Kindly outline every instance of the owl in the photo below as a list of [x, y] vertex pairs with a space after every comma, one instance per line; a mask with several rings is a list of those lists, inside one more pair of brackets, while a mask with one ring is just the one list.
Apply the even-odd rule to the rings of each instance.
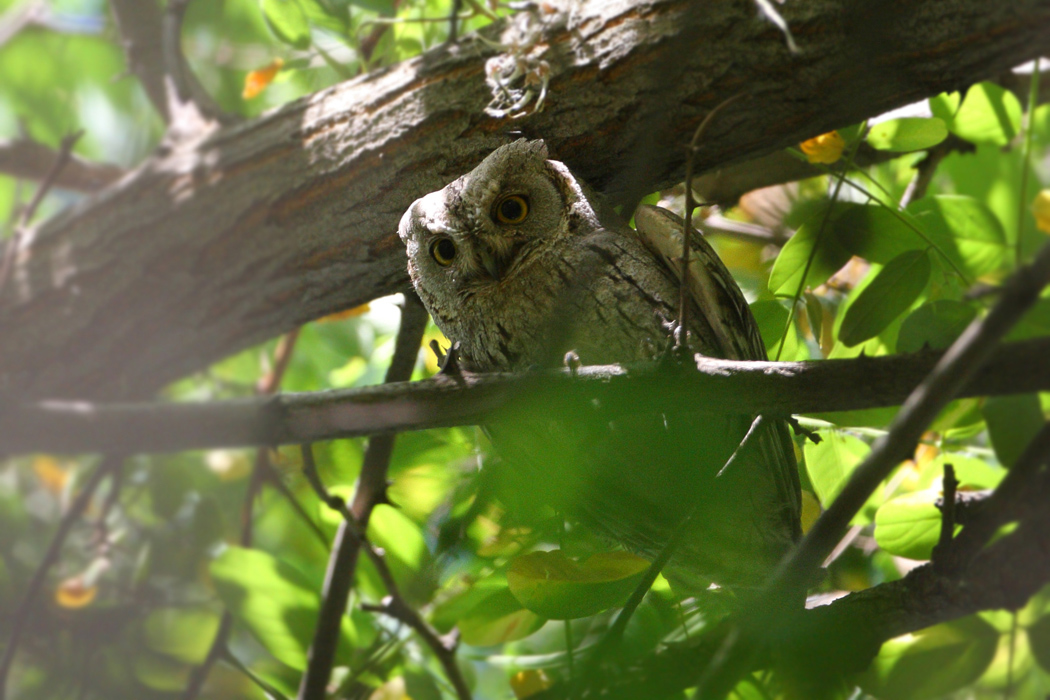
[[[682, 220], [664, 209], [642, 206], [635, 213], [636, 230], [630, 228], [561, 162], [550, 159], [544, 141], [522, 139], [497, 149], [471, 172], [414, 202], [400, 221], [399, 234], [405, 245], [412, 284], [441, 331], [459, 346], [461, 365], [476, 372], [515, 371], [558, 366], [570, 351], [584, 364], [630, 363], [664, 358], [674, 337], [691, 353], [736, 360], [766, 360], [765, 348], [750, 309], [736, 283], [707, 242], [694, 231], [685, 301], [685, 326], [680, 327]], [[716, 407], [699, 405], [691, 412], [661, 413], [657, 397], [642, 396], [624, 406], [530, 405], [494, 417], [485, 427], [506, 471], [502, 499], [523, 509], [548, 508], [643, 556], [653, 557], [677, 529], [686, 528], [664, 575], [689, 591], [713, 582], [726, 586], [757, 586], [799, 536], [800, 491], [793, 447], [783, 421], [766, 421], [727, 471], [722, 469], [751, 424], [753, 416], [727, 415]]]

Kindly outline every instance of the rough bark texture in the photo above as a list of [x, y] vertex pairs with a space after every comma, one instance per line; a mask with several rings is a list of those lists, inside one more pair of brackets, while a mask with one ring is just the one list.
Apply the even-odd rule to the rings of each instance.
[[[331, 88], [248, 123], [230, 126], [156, 154], [129, 177], [53, 219], [23, 241], [0, 310], [0, 391], [26, 397], [141, 397], [191, 370], [311, 319], [404, 288], [407, 279], [395, 224], [411, 200], [452, 180], [518, 132], [547, 139], [553, 152], [614, 200], [625, 202], [681, 178], [686, 137], [709, 110], [731, 95], [747, 91], [753, 98], [736, 103], [712, 124], [699, 157], [704, 170], [752, 158], [805, 138], [941, 91], [963, 87], [1037, 55], [1050, 45], [1050, 1], [918, 0], [871, 3], [825, 0], [786, 4], [783, 9], [802, 51], [793, 57], [775, 27], [757, 17], [750, 0], [639, 2], [590, 0], [567, 14], [545, 17], [536, 49], [552, 67], [547, 109], [519, 120], [493, 118], [483, 112], [492, 95], [484, 80], [484, 61], [496, 51], [468, 38], [391, 68]], [[513, 41], [535, 17], [526, 14], [489, 32]]]

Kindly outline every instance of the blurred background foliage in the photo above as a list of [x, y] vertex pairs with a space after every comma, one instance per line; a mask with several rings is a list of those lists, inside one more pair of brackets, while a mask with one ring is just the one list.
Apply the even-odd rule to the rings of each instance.
[[[901, 155], [864, 170], [852, 170], [843, 186], [831, 175], [748, 193], [733, 208], [701, 210], [717, 231], [711, 238], [751, 300], [771, 357], [792, 360], [879, 355], [944, 347], [995, 300], [994, 288], [1042, 243], [1050, 222], [1050, 196], [1036, 197], [1050, 177], [1050, 108], [1025, 113], [1026, 95], [984, 82], [962, 95], [940, 95], [904, 116], [855, 126], [792, 150], [813, 163], [849, 162], [859, 146]], [[228, 653], [210, 672], [200, 698], [294, 697], [310, 641], [337, 516], [320, 503], [303, 478], [298, 451], [220, 450], [130, 458], [88, 505], [37, 600], [8, 684], [11, 698], [179, 698], [208, 652], [224, 611], [234, 620]], [[383, 548], [406, 597], [441, 633], [459, 627], [461, 664], [478, 699], [526, 697], [573, 673], [637, 581], [638, 564], [534, 503], [541, 517], [524, 520], [501, 504], [495, 457], [477, 428], [457, 428], [400, 435], [390, 468], [392, 506], [378, 507], [369, 530], [375, 544]], [[248, 118], [353, 76], [414, 56], [448, 38], [446, 0], [224, 0], [191, 4], [184, 29], [184, 50], [193, 69], [223, 109]], [[74, 151], [86, 159], [132, 168], [156, 147], [164, 126], [127, 68], [117, 31], [104, 0], [0, 1], [0, 139], [29, 138], [55, 148], [70, 131], [85, 130]], [[956, 401], [938, 418], [913, 458], [873, 495], [829, 569], [823, 593], [859, 590], [896, 579], [930, 556], [940, 525], [936, 506], [944, 464], [953, 464], [964, 491], [992, 489], [1046, 417], [1050, 397], [1034, 395]], [[1050, 594], [1042, 594], [1017, 613], [986, 612], [891, 641], [840, 696], [920, 700], [936, 698], [1046, 698], [1050, 692]], [[181, 401], [251, 396], [284, 355], [283, 392], [375, 385], [389, 364], [400, 313], [396, 297], [303, 326], [298, 335], [252, 348], [167, 388], [164, 398]], [[0, 630], [7, 628], [63, 513], [95, 464], [93, 458], [35, 454], [0, 462]], [[430, 651], [404, 625], [361, 609], [385, 593], [373, 566], [363, 560], [343, 629], [333, 686], [337, 697], [431, 700], [452, 694]], [[895, 414], [893, 409], [803, 417], [824, 441], [798, 443], [808, 525], [829, 502]], [[680, 600], [661, 578], [630, 622], [622, 652], [627, 663], [694, 635], [719, 616], [719, 598]], [[336, 492], [348, 497], [360, 468], [365, 441], [347, 440], [315, 446], [320, 475]], [[36, 184], [0, 175], [0, 221], [7, 236]], [[505, 4], [463, 2], [463, 33], [510, 12]], [[1011, 335], [1016, 339], [1050, 334], [1050, 299], [1043, 299]], [[774, 676], [759, 672], [736, 689], [735, 698], [772, 698], [781, 691]], [[935, 166], [925, 197], [907, 194], [918, 167], [947, 140], [953, 144]], [[38, 214], [42, 219], [83, 196], [55, 188]], [[428, 349], [419, 353], [415, 379], [437, 372], [436, 358]], [[683, 189], [648, 197], [680, 212]], [[734, 234], [725, 221], [750, 223], [768, 237]], [[424, 341], [447, 341], [431, 326]], [[535, 572], [559, 570], [553, 582]]]

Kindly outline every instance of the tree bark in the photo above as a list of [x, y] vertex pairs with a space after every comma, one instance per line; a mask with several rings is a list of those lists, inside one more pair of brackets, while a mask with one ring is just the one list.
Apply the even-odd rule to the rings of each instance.
[[545, 110], [519, 119], [496, 119], [483, 112], [491, 97], [483, 64], [499, 51], [472, 38], [317, 93], [248, 123], [228, 126], [160, 150], [130, 176], [50, 220], [22, 241], [0, 310], [0, 392], [30, 397], [138, 398], [195, 369], [314, 318], [405, 288], [407, 281], [396, 225], [408, 203], [474, 167], [489, 151], [519, 134], [547, 139], [553, 153], [615, 201], [631, 205], [643, 194], [681, 179], [686, 138], [709, 110], [736, 93], [750, 93], [714, 120], [698, 156], [703, 171], [754, 158], [803, 139], [939, 92], [960, 88], [1034, 57], [1050, 46], [1050, 0], [989, 3], [982, 0], [920, 0], [868, 3], [828, 0], [786, 4], [782, 9], [802, 50], [792, 56], [777, 29], [757, 16], [750, 0], [644, 2], [587, 0], [570, 12], [539, 17], [524, 13], [485, 32], [508, 43], [536, 31], [532, 52], [551, 64], [551, 82]]

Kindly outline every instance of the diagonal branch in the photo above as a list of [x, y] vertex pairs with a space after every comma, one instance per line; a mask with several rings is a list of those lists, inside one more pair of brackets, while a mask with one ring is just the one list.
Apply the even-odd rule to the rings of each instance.
[[[19, 178], [38, 181], [42, 181], [54, 170], [54, 166], [61, 158], [62, 152], [24, 138], [10, 140], [0, 139], [0, 172]], [[126, 173], [122, 168], [106, 163], [93, 163], [70, 153], [68, 162], [58, 173], [54, 180], [54, 187], [83, 192], [95, 192], [112, 184]]]
[[166, 123], [171, 121], [165, 85], [166, 72], [162, 42], [162, 12], [156, 0], [110, 0], [110, 5], [120, 33], [129, 69], [139, 81], [152, 105]]

